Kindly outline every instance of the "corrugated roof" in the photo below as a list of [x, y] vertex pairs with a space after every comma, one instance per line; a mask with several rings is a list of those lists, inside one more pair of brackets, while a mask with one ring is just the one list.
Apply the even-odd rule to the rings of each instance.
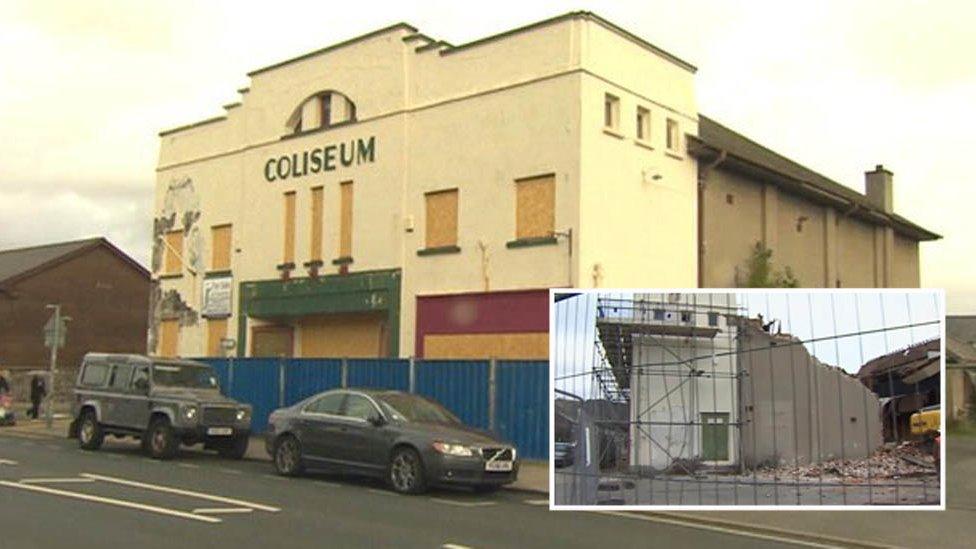
[[94, 247], [104, 245], [148, 277], [148, 271], [134, 260], [103, 238], [96, 237], [80, 240], [6, 250], [0, 250], [0, 284], [27, 275], [67, 256]]
[[795, 185], [791, 190], [803, 192], [802, 186], [806, 184], [813, 188], [806, 192], [823, 193], [845, 203], [857, 205], [861, 210], [888, 222], [898, 231], [923, 240], [937, 240], [941, 236], [918, 225], [897, 214], [885, 212], [869, 201], [865, 195], [832, 180], [773, 151], [749, 139], [705, 116], [699, 115], [698, 137], [691, 136], [692, 143], [696, 141], [715, 149], [725, 151], [728, 156], [745, 162], [759, 169], [777, 174], [789, 180]]
[[976, 315], [952, 315], [946, 317], [946, 335], [963, 342], [971, 344], [976, 344]]

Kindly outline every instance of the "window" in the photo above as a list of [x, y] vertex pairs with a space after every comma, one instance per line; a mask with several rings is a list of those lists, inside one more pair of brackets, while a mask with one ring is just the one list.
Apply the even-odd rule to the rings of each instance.
[[425, 245], [428, 249], [433, 248], [457, 246], [458, 216], [458, 189], [450, 190], [433, 192], [425, 194], [425, 220], [426, 224], [425, 231]]
[[528, 178], [516, 181], [516, 239], [525, 239], [551, 237], [554, 231], [555, 181], [555, 175]]
[[711, 326], [718, 326], [718, 321], [719, 317], [718, 313], [714, 312], [709, 312], [708, 315], [708, 325]]
[[172, 275], [176, 275], [181, 274], [183, 261], [182, 259], [183, 251], [183, 230], [175, 230], [166, 233], [164, 236], [164, 267], [163, 274]]
[[323, 187], [316, 187], [311, 190], [311, 228], [310, 251], [310, 259], [313, 261], [322, 261], [323, 215]]
[[96, 387], [101, 386], [105, 383], [107, 375], [109, 371], [109, 365], [102, 363], [90, 363], [86, 365], [80, 384], [87, 387]]
[[344, 416], [358, 419], [367, 420], [378, 413], [374, 405], [366, 398], [360, 395], [350, 394], [347, 398], [345, 405]]
[[131, 388], [136, 390], [140, 389], [140, 385], [141, 385], [148, 389], [149, 383], [149, 366], [138, 366], [135, 370], [133, 377], [132, 376]]
[[650, 141], [650, 111], [638, 106], [636, 118], [636, 135], [638, 140], [646, 141]]
[[227, 331], [227, 324], [228, 322], [226, 318], [209, 318], [207, 321], [207, 356], [216, 357], [224, 356], [221, 340], [226, 337]]
[[159, 324], [159, 340], [157, 348], [159, 356], [168, 357], [173, 357], [177, 356], [179, 329], [179, 321], [176, 319], [171, 319], [167, 320], [162, 320]]
[[680, 140], [679, 125], [677, 121], [669, 118], [667, 120], [667, 140], [666, 145], [668, 150], [678, 152], [680, 145]]
[[325, 414], [339, 415], [340, 408], [343, 400], [346, 397], [345, 393], [331, 393], [322, 396], [308, 404], [303, 408], [303, 412]]
[[299, 133], [356, 121], [356, 105], [347, 97], [338, 91], [326, 91], [312, 95], [304, 101], [293, 112], [286, 123], [286, 127], [293, 133]]
[[663, 309], [654, 309], [653, 312], [653, 319], [656, 320], [661, 320], [661, 321], [665, 320], [665, 313]]
[[332, 94], [323, 94], [319, 99], [321, 110], [320, 118], [322, 127], [327, 127], [331, 125], [332, 115], [331, 110], [332, 98]]
[[619, 125], [619, 98], [610, 94], [606, 94], [604, 104], [604, 123], [605, 127], [613, 129], [618, 129]]
[[338, 256], [341, 258], [348, 258], [352, 257], [351, 249], [352, 244], [353, 204], [353, 181], [347, 181], [340, 184], [340, 231], [339, 251]]
[[294, 263], [295, 241], [295, 224], [296, 202], [296, 193], [292, 191], [284, 194], [284, 224], [283, 263], [287, 264]]
[[693, 316], [692, 312], [688, 311], [682, 311], [680, 314], [680, 318], [682, 323], [692, 323], [693, 321]]
[[122, 390], [128, 387], [132, 372], [133, 366], [126, 364], [115, 364], [112, 369], [109, 381], [109, 386], [113, 389]]
[[726, 194], [726, 203], [730, 205], [734, 204], [734, 195], [730, 194]]
[[211, 230], [211, 269], [217, 271], [230, 270], [231, 266], [231, 225], [212, 226]]

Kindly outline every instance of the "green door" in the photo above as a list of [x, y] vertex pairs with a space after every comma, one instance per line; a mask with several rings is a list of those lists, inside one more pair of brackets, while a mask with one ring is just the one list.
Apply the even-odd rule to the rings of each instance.
[[702, 427], [701, 431], [702, 435], [702, 459], [705, 461], [728, 461], [728, 441], [729, 413], [701, 413], [701, 419]]

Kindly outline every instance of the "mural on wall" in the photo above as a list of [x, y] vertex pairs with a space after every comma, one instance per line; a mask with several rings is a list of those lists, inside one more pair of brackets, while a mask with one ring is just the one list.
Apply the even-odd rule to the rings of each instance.
[[[167, 186], [161, 209], [154, 219], [153, 230], [153, 245], [151, 263], [152, 271], [157, 274], [161, 269], [165, 252], [164, 236], [169, 231], [182, 229], [184, 235], [183, 258], [185, 269], [192, 274], [203, 272], [205, 255], [203, 237], [198, 223], [201, 217], [200, 200], [191, 178], [185, 177], [180, 179], [173, 179]], [[153, 281], [150, 298], [150, 319], [147, 345], [149, 352], [155, 352], [158, 341], [158, 325], [162, 318], [178, 318], [181, 326], [197, 325], [199, 314], [183, 298], [179, 291], [171, 289], [163, 293], [157, 281]], [[194, 284], [203, 282], [195, 279]]]

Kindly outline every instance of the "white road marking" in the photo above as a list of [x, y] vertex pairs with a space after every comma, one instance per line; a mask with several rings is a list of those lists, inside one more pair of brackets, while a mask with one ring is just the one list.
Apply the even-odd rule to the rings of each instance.
[[201, 466], [193, 464], [187, 463], [177, 463], [177, 466], [185, 468], [199, 469], [200, 467]]
[[124, 459], [124, 456], [117, 454], [103, 454], [107, 457], [113, 459]]
[[217, 470], [226, 473], [231, 474], [235, 474], [239, 475], [244, 473], [243, 472], [235, 469], [223, 468], [217, 468]]
[[441, 503], [451, 505], [462, 507], [481, 507], [492, 506], [496, 505], [496, 502], [489, 501], [467, 502], [431, 497], [430, 500]]
[[374, 489], [370, 488], [366, 490], [372, 493], [386, 495], [394, 496], [399, 495], [395, 493], [387, 490]]
[[97, 480], [150, 490], [192, 497], [234, 505], [248, 507], [269, 512], [280, 512], [279, 508], [261, 504], [235, 499], [170, 487], [128, 480], [115, 477], [86, 473], [82, 473], [81, 477], [91, 478]]
[[746, 531], [712, 525], [702, 524], [689, 521], [678, 520], [655, 516], [639, 515], [625, 512], [609, 511], [601, 511], [602, 514], [659, 523], [671, 524], [696, 529], [706, 530], [741, 536], [767, 540], [822, 549], [836, 549], [840, 545], [825, 543], [820, 543], [787, 537]]
[[201, 514], [222, 514], [245, 513], [249, 513], [253, 512], [253, 509], [245, 507], [241, 507], [239, 508], [204, 508], [194, 509], [192, 513]]
[[320, 481], [314, 481], [318, 484], [327, 485], [325, 486], [334, 487], [340, 487], [343, 485], [336, 483], [327, 481], [323, 481], [319, 480]]
[[7, 465], [14, 466], [18, 465], [18, 462], [16, 461], [4, 459], [0, 459], [0, 465]]
[[450, 543], [446, 543], [441, 546], [442, 549], [473, 549], [472, 547], [464, 545]]
[[529, 505], [540, 506], [549, 506], [549, 499], [532, 499], [530, 500], [525, 500], [522, 502]]
[[4, 481], [0, 481], [0, 485], [15, 488], [61, 496], [81, 500], [134, 509], [193, 520], [210, 523], [220, 523], [221, 519], [189, 513], [172, 509], [123, 500], [61, 490], [40, 486]]
[[28, 484], [43, 484], [66, 483], [89, 483], [96, 482], [92, 479], [76, 477], [69, 477], [67, 478], [36, 478], [20, 479], [19, 483]]

